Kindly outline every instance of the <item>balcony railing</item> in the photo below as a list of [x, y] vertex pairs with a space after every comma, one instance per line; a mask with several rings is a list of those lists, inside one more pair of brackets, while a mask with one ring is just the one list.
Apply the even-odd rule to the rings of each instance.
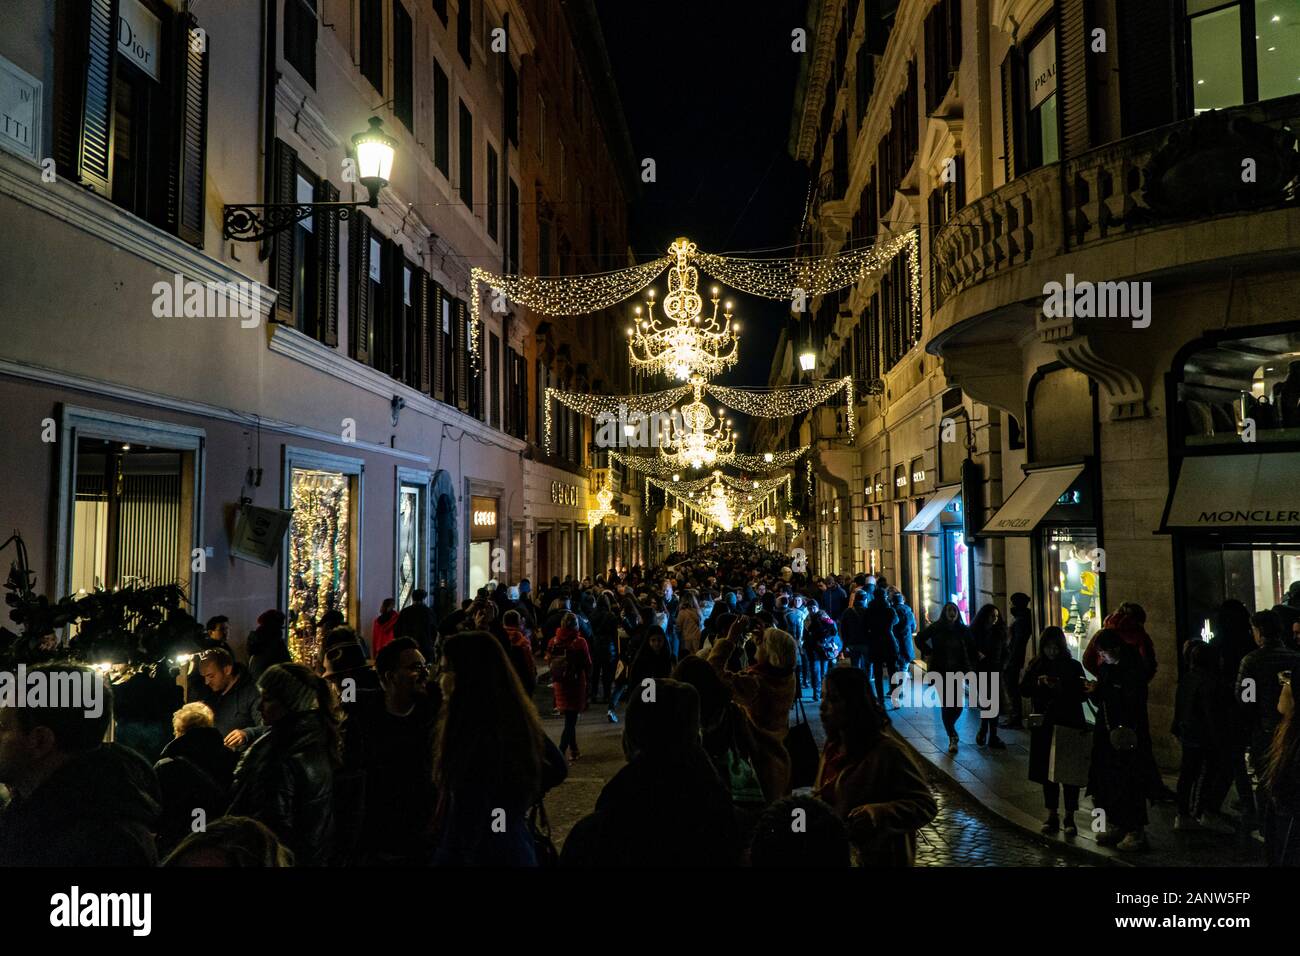
[[[1055, 255], [1111, 238], [1212, 216], [1296, 204], [1300, 193], [1300, 162], [1294, 131], [1300, 130], [1300, 99], [1298, 95], [1229, 110], [1216, 111], [1110, 143], [1060, 163], [1032, 170], [962, 208], [932, 238], [931, 261], [935, 278], [935, 309], [961, 291], [1037, 258]], [[1243, 182], [1243, 158], [1252, 158], [1254, 182]]]

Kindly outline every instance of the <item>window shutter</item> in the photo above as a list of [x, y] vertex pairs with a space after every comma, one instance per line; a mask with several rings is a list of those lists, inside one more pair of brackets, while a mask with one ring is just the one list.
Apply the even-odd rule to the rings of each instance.
[[1089, 37], [1088, 29], [1091, 18], [1088, 0], [1056, 0], [1058, 29], [1057, 33], [1058, 89], [1061, 97], [1062, 135], [1063, 158], [1074, 158], [1092, 147], [1089, 95], [1090, 78]]
[[1021, 64], [1022, 60], [1019, 48], [1011, 47], [1001, 65], [1005, 176], [1008, 182], [1023, 171], [1025, 151], [1023, 140], [1024, 114], [1022, 104], [1024, 100]]
[[[272, 277], [277, 294], [274, 320], [294, 325], [293, 279], [294, 275], [294, 227], [290, 227], [274, 236], [274, 250], [272, 260]], [[275, 141], [275, 201], [279, 203], [296, 203], [297, 191], [297, 155], [295, 150], [280, 140]]]
[[433, 369], [435, 353], [433, 352], [431, 330], [433, 319], [431, 312], [431, 298], [427, 273], [422, 269], [416, 269], [413, 279], [418, 333], [417, 337], [418, 387], [425, 394], [430, 394], [433, 386]]
[[445, 362], [444, 356], [448, 343], [443, 333], [442, 316], [445, 293], [441, 287], [435, 283], [431, 291], [432, 333], [433, 354], [432, 358], [433, 396], [440, 401], [446, 401]]
[[190, 15], [177, 15], [174, 46], [177, 75], [175, 80], [176, 112], [175, 143], [169, 180], [169, 215], [175, 233], [184, 241], [202, 249], [204, 238], [206, 130], [208, 88], [208, 36], [197, 28], [197, 21]]
[[395, 242], [387, 240], [384, 244], [385, 254], [385, 264], [389, 267], [383, 281], [387, 291], [385, 296], [386, 314], [380, 321], [386, 322], [388, 350], [386, 373], [405, 382], [409, 380], [407, 363], [411, 360], [406, 353], [406, 338], [407, 334], [404, 281], [405, 257], [401, 247]]
[[[319, 333], [322, 343], [333, 347], [338, 345], [338, 323], [339, 313], [338, 290], [339, 256], [339, 222], [334, 214], [316, 217], [314, 224], [315, 235], [317, 242], [317, 264], [320, 286], [318, 298], [320, 312]], [[320, 202], [339, 202], [339, 191], [327, 180], [321, 180], [318, 189]]]
[[106, 197], [111, 195], [111, 150], [114, 101], [113, 91], [119, 14], [117, 0], [83, 0], [58, 3], [62, 42], [54, 45], [60, 59], [56, 157], [57, 166], [63, 175]]
[[372, 333], [370, 308], [370, 222], [364, 215], [358, 215], [350, 220], [351, 269], [350, 274], [351, 300], [350, 319], [351, 351], [354, 358], [366, 364], [370, 364], [370, 344]]
[[455, 348], [456, 404], [462, 411], [467, 411], [469, 406], [468, 377], [469, 373], [468, 350], [467, 308], [464, 302], [457, 300], [454, 305], [452, 320], [454, 326]]
[[1182, 25], [1175, 16], [1175, 5], [1169, 0], [1117, 0], [1122, 134], [1128, 136], [1173, 122], [1178, 118], [1176, 77], [1178, 69], [1174, 45], [1183, 35]]

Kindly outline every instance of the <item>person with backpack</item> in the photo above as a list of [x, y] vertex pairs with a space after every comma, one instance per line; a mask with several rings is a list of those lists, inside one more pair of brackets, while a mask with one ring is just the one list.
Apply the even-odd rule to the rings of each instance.
[[564, 716], [564, 727], [559, 744], [560, 751], [569, 755], [570, 763], [576, 762], [580, 756], [576, 734], [577, 717], [587, 706], [588, 678], [594, 668], [588, 644], [579, 631], [577, 617], [573, 612], [566, 612], [547, 647], [547, 659], [550, 664], [555, 707]]

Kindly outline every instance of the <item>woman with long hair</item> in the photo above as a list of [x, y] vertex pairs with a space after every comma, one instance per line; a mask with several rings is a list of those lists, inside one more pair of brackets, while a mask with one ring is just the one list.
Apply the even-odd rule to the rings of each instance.
[[303, 664], [283, 663], [271, 666], [258, 678], [261, 717], [269, 729], [248, 748], [236, 768], [228, 815], [253, 817], [268, 826], [293, 853], [298, 866], [323, 865], [331, 861], [335, 829], [334, 810], [335, 773], [342, 767], [341, 712], [332, 685]]
[[[1047, 817], [1041, 831], [1050, 834], [1062, 829], [1058, 811], [1062, 785], [1052, 780], [1049, 774], [1055, 727], [1082, 729], [1086, 727], [1083, 709], [1084, 691], [1084, 674], [1082, 665], [1071, 657], [1062, 628], [1051, 625], [1043, 631], [1039, 643], [1039, 652], [1029, 664], [1018, 688], [1018, 696], [1031, 699], [1033, 714], [1040, 718], [1037, 726], [1031, 725], [1028, 779], [1042, 786]], [[1078, 834], [1073, 815], [1078, 810], [1080, 785], [1064, 784], [1065, 821], [1064, 832], [1068, 838]]]
[[439, 794], [434, 827], [438, 837], [434, 865], [498, 865], [535, 866], [537, 861], [526, 815], [541, 792], [543, 757], [546, 743], [541, 721], [499, 642], [483, 631], [453, 633], [443, 642], [440, 681], [444, 698], [435, 734], [437, 743], [433, 778]]
[[1127, 642], [1121, 633], [1111, 628], [1102, 628], [1094, 638], [1099, 662], [1096, 684], [1085, 684], [1085, 690], [1097, 707], [1088, 789], [1095, 807], [1105, 811], [1105, 828], [1096, 835], [1097, 844], [1128, 851], [1147, 848], [1145, 829], [1147, 822], [1147, 762], [1150, 758], [1147, 704], [1147, 668], [1137, 647]]
[[1268, 864], [1278, 866], [1300, 866], [1300, 720], [1296, 720], [1293, 684], [1289, 671], [1283, 683], [1278, 708], [1282, 720], [1275, 732], [1271, 746], [1269, 763], [1263, 782], [1268, 801], [1264, 835]]
[[683, 592], [676, 618], [676, 625], [680, 638], [681, 657], [696, 653], [700, 650], [702, 621], [699, 601], [695, 590], [689, 589]]
[[862, 866], [911, 866], [915, 859], [915, 833], [937, 816], [937, 804], [919, 767], [890, 729], [890, 720], [873, 694], [867, 673], [856, 668], [836, 667], [827, 675], [820, 710], [827, 739], [813, 795], [827, 802], [846, 825]]

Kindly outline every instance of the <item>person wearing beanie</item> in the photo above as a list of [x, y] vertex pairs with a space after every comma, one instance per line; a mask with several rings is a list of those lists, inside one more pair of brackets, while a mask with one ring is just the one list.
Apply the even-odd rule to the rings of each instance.
[[281, 663], [267, 668], [256, 682], [261, 693], [260, 713], [269, 730], [252, 744], [236, 767], [229, 814], [253, 817], [266, 825], [292, 850], [299, 866], [320, 866], [331, 862], [334, 838], [334, 779], [341, 765], [340, 714], [330, 684], [299, 663]]

